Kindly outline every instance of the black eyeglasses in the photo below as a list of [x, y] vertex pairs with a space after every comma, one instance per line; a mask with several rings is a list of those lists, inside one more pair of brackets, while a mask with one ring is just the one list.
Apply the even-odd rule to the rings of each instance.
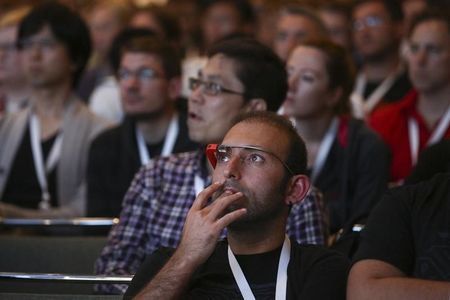
[[190, 90], [195, 91], [198, 87], [201, 87], [202, 94], [203, 93], [207, 95], [214, 96], [220, 95], [218, 94], [222, 93], [226, 93], [240, 95], [244, 95], [244, 92], [239, 92], [235, 91], [225, 88], [219, 84], [214, 82], [208, 81], [204, 81], [200, 79], [191, 77], [190, 79], [189, 77], [189, 86]]

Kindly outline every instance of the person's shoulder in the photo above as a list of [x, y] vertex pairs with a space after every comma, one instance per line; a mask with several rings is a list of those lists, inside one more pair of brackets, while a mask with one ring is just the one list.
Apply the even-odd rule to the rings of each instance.
[[389, 124], [391, 123], [395, 123], [398, 117], [400, 117], [406, 111], [408, 111], [415, 105], [417, 97], [417, 93], [414, 89], [409, 92], [403, 98], [396, 102], [387, 104], [375, 110], [370, 116], [369, 123], [375, 126], [379, 123]]
[[341, 265], [345, 267], [349, 266], [349, 260], [346, 256], [339, 252], [319, 245], [298, 244], [294, 241], [292, 248], [295, 255], [301, 262], [302, 266], [308, 265], [312, 266], [323, 263], [330, 264]]
[[198, 150], [192, 151], [172, 154], [168, 156], [160, 156], [153, 159], [146, 165], [143, 168], [144, 172], [149, 171], [153, 171], [157, 169], [161, 171], [173, 172], [182, 173], [190, 173], [194, 172], [195, 168], [199, 164], [200, 154]]

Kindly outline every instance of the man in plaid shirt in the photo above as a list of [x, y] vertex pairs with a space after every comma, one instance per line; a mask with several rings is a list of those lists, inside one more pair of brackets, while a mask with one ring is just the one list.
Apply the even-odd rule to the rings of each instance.
[[[110, 232], [108, 242], [95, 266], [97, 274], [118, 275], [135, 273], [147, 255], [160, 247], [176, 247], [180, 240], [186, 216], [197, 194], [211, 183], [210, 174], [212, 170], [207, 162], [203, 147], [197, 151], [178, 154], [153, 160], [138, 172], [125, 197], [119, 223]], [[251, 39], [230, 39], [215, 45], [208, 54], [209, 61], [196, 78], [189, 79], [192, 93], [189, 99], [188, 116], [189, 135], [192, 140], [201, 144], [220, 143], [235, 117], [242, 112], [265, 110], [276, 111], [284, 100], [287, 90], [287, 76], [282, 62], [270, 49]], [[287, 227], [289, 235], [300, 243], [324, 244], [326, 227], [323, 205], [316, 193], [311, 193], [309, 197], [299, 204], [292, 207]], [[96, 291], [104, 293], [124, 293], [127, 287], [123, 285], [98, 285]]]

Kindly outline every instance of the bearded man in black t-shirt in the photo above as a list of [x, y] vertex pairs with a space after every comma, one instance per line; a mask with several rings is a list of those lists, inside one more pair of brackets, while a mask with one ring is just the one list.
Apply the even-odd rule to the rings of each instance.
[[[199, 194], [188, 213], [180, 245], [175, 251], [164, 249], [155, 252], [149, 257], [135, 276], [125, 296], [126, 299], [137, 294], [136, 299], [284, 299], [345, 299], [345, 292], [348, 263], [346, 258], [335, 252], [315, 246], [300, 246], [286, 237], [285, 230], [290, 205], [300, 202], [308, 194], [310, 180], [305, 176], [306, 160], [305, 145], [288, 120], [269, 112], [254, 112], [241, 117], [227, 133], [221, 145], [208, 145], [207, 154], [214, 169], [213, 184]], [[227, 240], [216, 243], [225, 226], [228, 231]]]

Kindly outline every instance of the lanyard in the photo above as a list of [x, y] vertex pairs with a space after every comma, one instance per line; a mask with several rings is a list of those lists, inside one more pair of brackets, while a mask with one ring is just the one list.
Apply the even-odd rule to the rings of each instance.
[[320, 144], [318, 153], [313, 165], [310, 178], [312, 183], [316, 183], [315, 182], [318, 176], [322, 170], [331, 148], [334, 140], [337, 134], [339, 125], [339, 121], [338, 117], [334, 117], [327, 131]]
[[[290, 240], [286, 235], [283, 245], [280, 256], [277, 275], [275, 298], [277, 300], [282, 300], [286, 299], [287, 281], [287, 270], [290, 258]], [[229, 264], [236, 282], [244, 300], [254, 300], [255, 298], [239, 264], [234, 255], [229, 245], [228, 247], [228, 256]]]
[[198, 175], [195, 175], [194, 179], [195, 197], [197, 197], [201, 191], [205, 188], [205, 180]]
[[[167, 156], [171, 154], [173, 150], [179, 130], [178, 121], [178, 115], [174, 114], [170, 122], [165, 140], [161, 154], [161, 156]], [[141, 164], [143, 165], [147, 164], [150, 160], [150, 155], [146, 146], [144, 138], [140, 130], [136, 126], [136, 136], [138, 148]]]
[[39, 204], [39, 209], [46, 210], [50, 208], [50, 194], [48, 188], [47, 175], [56, 165], [61, 155], [62, 142], [63, 138], [62, 134], [59, 134], [54, 142], [44, 166], [44, 161], [42, 151], [42, 147], [40, 143], [40, 126], [39, 121], [36, 115], [32, 114], [29, 125], [31, 138], [31, 145], [34, 163], [35, 168], [38, 181], [42, 192], [41, 201]]
[[[417, 121], [413, 118], [409, 116], [408, 123], [408, 130], [410, 146], [410, 150], [412, 163], [414, 166], [417, 162], [419, 153], [419, 127]], [[450, 124], [450, 106], [449, 106], [433, 132], [430, 138], [427, 143], [427, 146], [434, 144], [441, 140]]]
[[367, 99], [364, 99], [364, 91], [366, 87], [367, 82], [367, 78], [363, 73], [359, 73], [356, 80], [355, 91], [351, 94], [350, 98], [353, 108], [355, 117], [359, 118], [363, 118], [373, 110], [378, 103], [382, 100], [384, 96], [393, 85], [400, 71], [398, 70], [388, 75], [368, 97]]

